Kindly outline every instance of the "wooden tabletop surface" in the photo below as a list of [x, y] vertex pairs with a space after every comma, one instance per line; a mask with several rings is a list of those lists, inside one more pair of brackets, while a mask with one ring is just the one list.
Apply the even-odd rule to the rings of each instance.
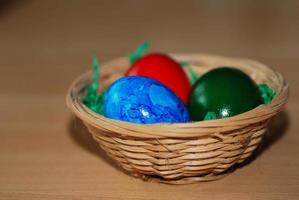
[[[78, 0], [0, 0], [0, 142], [0, 200], [18, 199], [62, 199], [133, 199], [149, 200], [166, 199], [219, 199], [223, 200], [232, 199], [288, 199], [299, 199], [299, 88], [298, 68], [299, 60], [299, 2], [290, 0], [282, 1], [276, 0], [270, 1], [196, 1], [192, 0], [180, 1], [140, 1], [134, 0], [114, 1]], [[97, 146], [81, 123], [70, 113], [65, 104], [65, 94], [72, 80], [82, 73], [91, 68], [91, 56], [94, 51], [103, 62], [119, 56], [126, 55], [146, 39], [150, 41], [153, 50], [165, 52], [203, 52], [238, 57], [246, 57], [260, 61], [281, 72], [290, 85], [291, 92], [288, 104], [284, 112], [275, 119], [275, 123], [257, 155], [247, 164], [222, 180], [211, 182], [179, 186], [175, 186], [143, 181], [131, 177], [123, 173], [104, 154]]]

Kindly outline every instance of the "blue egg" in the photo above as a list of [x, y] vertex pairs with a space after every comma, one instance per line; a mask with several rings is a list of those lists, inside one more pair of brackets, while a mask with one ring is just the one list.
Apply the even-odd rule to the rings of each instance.
[[188, 112], [183, 102], [170, 90], [158, 81], [148, 78], [140, 76], [130, 76], [121, 78], [116, 81], [108, 88], [104, 101], [104, 115], [109, 118], [141, 124], [169, 123], [190, 122], [190, 117]]

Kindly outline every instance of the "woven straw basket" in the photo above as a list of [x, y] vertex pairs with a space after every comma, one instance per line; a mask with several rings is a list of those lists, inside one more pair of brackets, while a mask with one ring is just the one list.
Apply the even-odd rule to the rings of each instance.
[[[106, 118], [93, 112], [83, 105], [80, 98], [85, 88], [92, 80], [92, 73], [88, 72], [80, 77], [72, 84], [67, 96], [67, 104], [74, 114], [82, 120], [94, 138], [105, 152], [130, 174], [147, 180], [151, 179], [170, 184], [184, 184], [218, 179], [224, 176], [234, 164], [243, 162], [257, 147], [266, 131], [269, 120], [281, 110], [286, 102], [288, 94], [288, 86], [281, 75], [258, 62], [246, 59], [239, 59], [203, 54], [170, 54], [177, 60], [181, 62], [188, 62], [194, 71], [200, 75], [213, 68], [221, 66], [231, 66], [242, 70], [258, 83], [266, 83], [276, 91], [276, 95], [270, 105], [262, 105], [252, 110], [233, 117], [222, 119], [188, 123], [143, 125], [119, 121]], [[104, 88], [108, 86], [115, 80], [121, 77], [127, 69], [129, 65], [126, 58], [118, 58], [101, 66], [101, 87]]]

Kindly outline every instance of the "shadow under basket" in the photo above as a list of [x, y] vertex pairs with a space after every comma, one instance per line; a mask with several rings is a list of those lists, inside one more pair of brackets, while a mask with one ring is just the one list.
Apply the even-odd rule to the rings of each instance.
[[[125, 170], [130, 174], [146, 180], [156, 180], [160, 182], [172, 184], [186, 184], [195, 182], [216, 180], [226, 175], [234, 164], [243, 162], [256, 149], [267, 129], [267, 124], [283, 107], [286, 103], [288, 95], [288, 86], [281, 75], [262, 64], [258, 62], [246, 59], [229, 58], [220, 56], [201, 54], [169, 54], [178, 61], [189, 63], [190, 67], [200, 75], [213, 68], [224, 66], [231, 66], [242, 70], [258, 83], [266, 83], [276, 91], [276, 95], [270, 104], [260, 106], [247, 112], [228, 118], [214, 120], [186, 123], [142, 125], [109, 119], [94, 112], [82, 104], [81, 97], [86, 87], [92, 80], [92, 72], [85, 73], [73, 82], [67, 96], [67, 104], [73, 113], [83, 121], [94, 138], [105, 152]], [[106, 63], [101, 66], [101, 87], [104, 88], [123, 75], [129, 66], [127, 58], [119, 58]]]

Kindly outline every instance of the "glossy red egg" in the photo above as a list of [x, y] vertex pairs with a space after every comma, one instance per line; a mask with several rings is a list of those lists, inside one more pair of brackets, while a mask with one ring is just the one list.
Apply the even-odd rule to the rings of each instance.
[[184, 71], [181, 67], [180, 64], [167, 55], [159, 53], [152, 53], [144, 56], [137, 60], [128, 70], [125, 75], [128, 76], [143, 76], [151, 78], [159, 81], [171, 90], [186, 104], [187, 104], [189, 97], [191, 86], [187, 76]]

